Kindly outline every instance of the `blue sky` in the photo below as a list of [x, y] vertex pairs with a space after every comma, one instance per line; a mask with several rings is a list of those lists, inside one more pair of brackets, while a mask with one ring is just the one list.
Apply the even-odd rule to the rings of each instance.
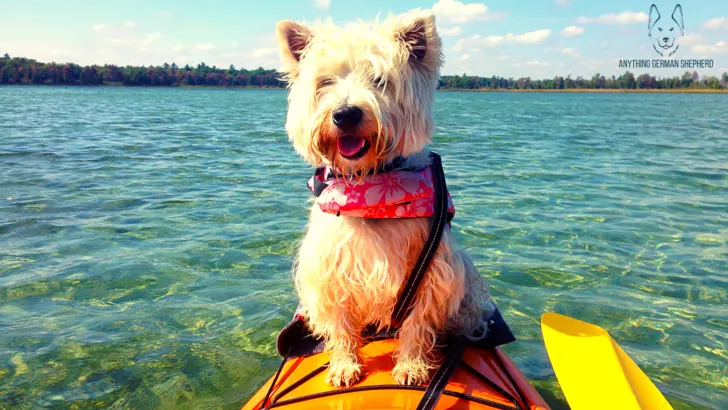
[[[658, 59], [647, 33], [648, 15], [652, 2], [657, 5], [663, 19], [669, 19], [676, 1], [515, 0], [459, 1], [454, 0], [420, 1], [384, 1], [304, 0], [294, 1], [208, 0], [203, 2], [182, 0], [126, 1], [120, 2], [35, 0], [3, 2], [0, 20], [0, 53], [31, 57], [41, 61], [74, 62], [82, 64], [157, 65], [165, 62], [194, 65], [202, 61], [210, 65], [252, 68], [275, 68], [279, 66], [274, 37], [275, 22], [282, 19], [311, 20], [331, 17], [337, 24], [357, 19], [372, 19], [378, 14], [401, 13], [414, 8], [434, 9], [447, 60], [442, 74], [469, 74], [540, 78], [566, 75], [591, 77], [596, 72], [608, 75], [624, 72], [617, 66], [620, 59]], [[728, 1], [722, 0], [682, 1], [685, 31], [674, 59], [707, 58], [715, 61], [714, 69], [698, 69], [701, 74], [718, 74], [728, 70]], [[686, 69], [634, 69], [638, 73], [646, 71], [659, 76], [682, 74]]]

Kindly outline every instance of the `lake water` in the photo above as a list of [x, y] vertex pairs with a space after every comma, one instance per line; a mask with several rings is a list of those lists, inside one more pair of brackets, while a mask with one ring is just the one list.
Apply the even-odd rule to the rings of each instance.
[[[284, 132], [285, 90], [248, 90], [0, 87], [0, 408], [222, 408], [236, 409], [278, 368], [274, 337], [291, 317], [297, 303], [289, 273], [293, 254], [304, 229], [310, 195], [305, 183], [312, 170], [295, 155]], [[728, 95], [445, 93], [437, 93], [435, 151], [441, 154], [457, 213], [452, 229], [490, 283], [493, 297], [519, 340], [504, 348], [556, 409], [564, 404], [540, 336], [539, 317], [548, 310], [562, 313], [603, 326], [662, 389], [676, 408], [728, 409]]]

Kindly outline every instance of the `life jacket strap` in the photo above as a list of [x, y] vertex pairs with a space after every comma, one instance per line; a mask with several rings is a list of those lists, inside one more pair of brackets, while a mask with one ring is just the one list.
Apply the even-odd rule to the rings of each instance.
[[393, 327], [399, 327], [413, 307], [417, 291], [432, 260], [439, 246], [445, 227], [449, 223], [448, 212], [448, 199], [446, 182], [440, 156], [435, 153], [431, 152], [433, 178], [435, 194], [434, 212], [428, 238], [408, 279], [399, 296], [394, 308], [391, 322]]

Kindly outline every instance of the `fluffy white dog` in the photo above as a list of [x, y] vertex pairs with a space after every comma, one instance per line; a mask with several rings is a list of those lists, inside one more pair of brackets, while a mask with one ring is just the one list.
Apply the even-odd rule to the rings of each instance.
[[[427, 148], [434, 131], [432, 112], [436, 86], [443, 59], [434, 16], [429, 12], [415, 10], [372, 23], [358, 22], [339, 28], [329, 21], [308, 26], [290, 21], [280, 21], [276, 27], [284, 74], [289, 86], [289, 101], [286, 129], [297, 152], [315, 167], [324, 167], [353, 186], [397, 160], [411, 167], [426, 167], [430, 160]], [[308, 225], [294, 265], [295, 285], [308, 326], [315, 335], [325, 339], [330, 358], [327, 381], [336, 386], [351, 385], [361, 378], [362, 368], [358, 351], [362, 344], [361, 331], [370, 324], [382, 329], [389, 327], [395, 303], [427, 239], [432, 217], [365, 217], [325, 212], [319, 204], [313, 204]], [[490, 299], [484, 281], [466, 256], [455, 249], [451, 233], [445, 229], [441, 242], [418, 290], [412, 310], [398, 329], [399, 342], [393, 376], [400, 384], [419, 384], [427, 381], [436, 359], [436, 339], [447, 332], [470, 336], [482, 333]], [[396, 195], [398, 187], [382, 188], [383, 196]]]

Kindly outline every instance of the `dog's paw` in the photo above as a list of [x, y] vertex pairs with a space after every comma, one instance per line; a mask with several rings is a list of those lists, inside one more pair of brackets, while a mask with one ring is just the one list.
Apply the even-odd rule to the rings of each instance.
[[430, 377], [430, 367], [422, 360], [402, 360], [398, 361], [392, 372], [392, 375], [396, 382], [402, 385], [418, 385], [426, 383]]
[[352, 359], [342, 359], [333, 361], [330, 362], [326, 382], [335, 387], [347, 387], [351, 386], [360, 380], [362, 374], [361, 365], [356, 361]]

